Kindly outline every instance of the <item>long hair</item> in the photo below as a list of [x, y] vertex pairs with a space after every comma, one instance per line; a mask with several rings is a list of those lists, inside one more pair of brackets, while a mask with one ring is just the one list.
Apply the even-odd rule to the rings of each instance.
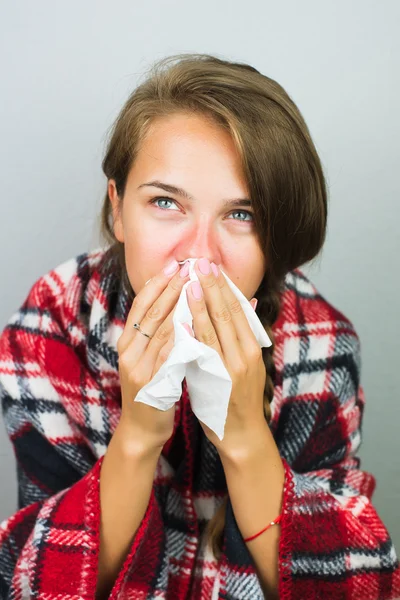
[[[256, 312], [273, 343], [272, 326], [279, 316], [281, 292], [285, 275], [290, 271], [315, 258], [322, 248], [326, 234], [327, 212], [327, 197], [326, 184], [320, 160], [306, 124], [299, 110], [287, 93], [276, 81], [262, 74], [250, 65], [227, 61], [208, 54], [181, 54], [168, 57], [154, 63], [144, 81], [132, 92], [112, 126], [102, 166], [106, 179], [114, 179], [121, 203], [129, 173], [153, 119], [181, 111], [206, 116], [230, 133], [240, 156], [254, 211], [254, 227], [268, 266], [257, 292], [258, 303]], [[107, 190], [101, 212], [101, 234], [109, 245], [108, 253], [120, 279], [135, 297], [127, 275], [124, 246], [114, 235], [111, 203]], [[215, 556], [220, 558], [227, 500], [227, 496], [207, 525], [206, 535]], [[267, 374], [264, 395], [264, 413], [267, 423], [271, 417], [270, 405], [274, 394], [275, 370], [273, 356], [274, 345], [262, 349]]]

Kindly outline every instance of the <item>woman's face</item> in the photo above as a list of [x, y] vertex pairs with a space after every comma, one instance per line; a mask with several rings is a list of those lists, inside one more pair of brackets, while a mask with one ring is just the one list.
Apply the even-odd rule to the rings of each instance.
[[[147, 281], [174, 259], [182, 261], [188, 258], [206, 257], [221, 268], [249, 300], [253, 297], [262, 280], [266, 267], [265, 260], [256, 235], [251, 206], [245, 201], [249, 197], [238, 154], [230, 135], [219, 126], [210, 122], [204, 117], [180, 113], [160, 118], [153, 121], [129, 174], [121, 211], [114, 180], [109, 180], [108, 189], [113, 208], [114, 230], [117, 239], [125, 244], [125, 256], [129, 280], [135, 293], [139, 293]], [[234, 206], [228, 201], [239, 200]], [[163, 184], [176, 190], [162, 188]]]

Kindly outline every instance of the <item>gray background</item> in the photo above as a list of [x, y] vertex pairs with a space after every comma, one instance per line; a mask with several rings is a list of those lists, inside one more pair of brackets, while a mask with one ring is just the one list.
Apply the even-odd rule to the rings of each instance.
[[[324, 296], [352, 320], [361, 338], [363, 357], [362, 381], [367, 399], [361, 455], [363, 468], [372, 472], [378, 480], [373, 502], [400, 550], [399, 405], [399, 232], [399, 94], [400, 4], [397, 0], [378, 2], [359, 0], [246, 1], [159, 2], [101, 1], [3, 0], [0, 4], [1, 133], [0, 137], [1, 203], [0, 234], [1, 328], [23, 301], [31, 285], [39, 277], [68, 258], [99, 245], [97, 217], [106, 183], [100, 167], [106, 132], [140, 75], [154, 59], [177, 52], [205, 52], [250, 63], [282, 84], [300, 108], [311, 131], [326, 172], [330, 195], [329, 236], [319, 261], [305, 270]], [[15, 511], [16, 493], [14, 456], [2, 422], [0, 428], [1, 520]]]

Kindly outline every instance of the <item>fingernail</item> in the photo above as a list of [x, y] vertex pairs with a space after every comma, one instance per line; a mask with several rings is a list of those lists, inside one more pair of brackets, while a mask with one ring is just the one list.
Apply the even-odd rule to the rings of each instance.
[[196, 300], [200, 300], [202, 298], [203, 294], [201, 286], [199, 282], [197, 281], [195, 281], [190, 284], [190, 286], [192, 294]]
[[213, 262], [211, 263], [211, 267], [216, 278], [217, 276], [218, 278], [219, 273], [219, 269], [217, 265]]
[[211, 270], [210, 263], [208, 259], [206, 258], [202, 258], [198, 260], [198, 265], [199, 269], [202, 274], [206, 275], [210, 274]]
[[187, 262], [181, 267], [180, 272], [180, 277], [182, 278], [186, 277], [189, 273], [189, 262]]
[[253, 308], [254, 312], [256, 309], [258, 301], [257, 299], [253, 299], [251, 302], [251, 304]]
[[169, 275], [173, 274], [177, 269], [178, 265], [178, 262], [175, 260], [171, 261], [164, 270], [164, 274], [168, 276]]

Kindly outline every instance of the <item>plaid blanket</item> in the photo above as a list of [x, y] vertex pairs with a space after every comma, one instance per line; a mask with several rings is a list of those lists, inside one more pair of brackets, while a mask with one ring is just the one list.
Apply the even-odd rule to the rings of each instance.
[[[130, 308], [127, 293], [115, 278], [99, 273], [105, 250], [96, 249], [68, 260], [36, 281], [19, 310], [9, 319], [0, 338], [0, 393], [5, 424], [16, 455], [18, 482], [18, 510], [0, 525], [0, 598], [87, 599], [95, 597], [99, 543], [99, 475], [101, 463], [121, 413], [117, 344]], [[360, 469], [359, 450], [365, 398], [360, 383], [360, 342], [349, 320], [325, 300], [299, 269], [286, 275], [280, 318], [274, 326], [277, 375], [270, 427], [280, 451], [286, 472], [279, 552], [279, 593], [281, 599], [379, 599], [400, 598], [400, 571], [393, 543], [370, 500], [376, 483], [372, 475]], [[214, 446], [208, 441], [191, 409], [185, 380], [176, 413], [174, 433], [160, 455], [148, 507], [109, 598], [221, 600], [256, 600], [264, 598], [251, 556], [236, 523], [231, 505], [228, 501], [222, 556], [218, 562], [204, 543], [204, 529], [227, 491], [223, 468]]]

